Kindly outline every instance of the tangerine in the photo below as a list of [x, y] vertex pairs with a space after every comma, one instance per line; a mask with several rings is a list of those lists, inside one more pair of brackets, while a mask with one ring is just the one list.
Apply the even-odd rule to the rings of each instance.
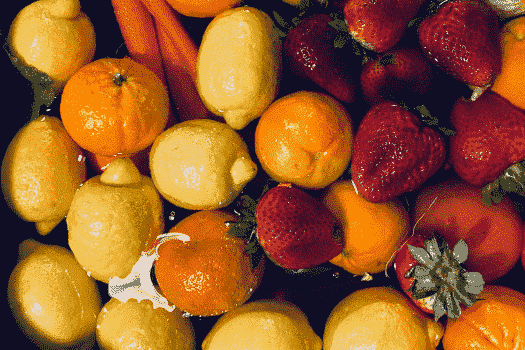
[[101, 155], [107, 156], [132, 154], [142, 150], [152, 144], [154, 140], [164, 129], [167, 123], [169, 114], [169, 95], [166, 87], [154, 72], [129, 58], [103, 58], [85, 65], [70, 78], [64, 89], [60, 106], [60, 112], [62, 120], [66, 129], [76, 143], [86, 150]]
[[448, 319], [443, 339], [443, 348], [447, 350], [488, 349], [520, 349], [524, 347], [525, 331], [523, 325], [525, 321], [525, 295], [506, 287], [488, 284], [478, 296], [479, 300], [475, 302], [473, 306], [462, 310], [461, 316], [455, 321]]
[[169, 5], [178, 12], [183, 15], [191, 17], [198, 17], [203, 18], [210, 17], [214, 17], [224, 11], [239, 5], [243, 0], [166, 0]]
[[300, 91], [285, 96], [275, 101], [262, 115], [257, 125], [255, 133], [255, 151], [263, 169], [275, 180], [279, 182], [289, 182], [301, 187], [317, 189], [325, 187], [341, 176], [350, 162], [353, 138], [353, 127], [350, 115], [342, 104], [329, 95], [317, 92]]
[[235, 215], [216, 210], [197, 212], [186, 218], [172, 228], [169, 232], [180, 232], [190, 237], [189, 241], [172, 240], [159, 246], [158, 251], [159, 256], [155, 263], [155, 275], [159, 286], [164, 296], [178, 308], [193, 315], [204, 316], [213, 316], [222, 314], [246, 302], [261, 282], [265, 264], [264, 259], [253, 269], [251, 265], [251, 258], [245, 251], [246, 243], [243, 239], [227, 236], [228, 226], [225, 222], [238, 220]]
[[502, 69], [499, 75], [497, 76], [491, 89], [505, 98], [517, 107], [525, 109], [525, 95], [523, 92], [523, 83], [525, 80], [525, 60], [522, 58], [525, 57], [525, 15], [514, 19], [503, 26], [500, 31], [500, 42], [503, 54], [502, 61]]
[[397, 199], [382, 203], [371, 203], [357, 193], [351, 181], [338, 180], [327, 187], [322, 198], [323, 202], [335, 217], [344, 234], [345, 243], [342, 253], [329, 261], [335, 265], [343, 267], [346, 271], [358, 275], [363, 275], [377, 273], [387, 269], [393, 261], [392, 256], [403, 243], [410, 233], [410, 222], [408, 212]]

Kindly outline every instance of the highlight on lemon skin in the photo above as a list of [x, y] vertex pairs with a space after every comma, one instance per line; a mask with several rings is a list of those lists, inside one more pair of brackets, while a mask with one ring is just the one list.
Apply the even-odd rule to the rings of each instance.
[[151, 247], [157, 236], [164, 231], [163, 205], [159, 194], [150, 178], [141, 174], [129, 158], [120, 158], [113, 161], [101, 175], [95, 176], [86, 181], [75, 194], [66, 221], [68, 229], [68, 244], [81, 266], [97, 280], [106, 283], [114, 276], [123, 277], [129, 274], [142, 252], [147, 250]]
[[68, 212], [75, 193], [80, 186], [86, 179], [86, 165], [82, 150], [71, 138], [59, 118], [47, 116], [41, 116], [40, 118], [30, 122], [21, 129], [11, 141], [6, 151], [2, 164], [2, 190], [7, 203], [14, 212], [25, 221], [34, 222], [38, 233], [42, 235], [47, 235], [63, 220]]
[[209, 120], [195, 120], [179, 123], [163, 132], [155, 141], [150, 152], [150, 168], [153, 180], [157, 188], [163, 197], [170, 202], [180, 207], [192, 210], [211, 210], [225, 207], [232, 203], [247, 183], [253, 179], [257, 173], [257, 166], [251, 159], [247, 146], [238, 133], [227, 124]]
[[41, 348], [66, 349], [92, 349], [95, 341], [95, 329], [97, 316], [101, 309], [101, 297], [96, 283], [82, 268], [69, 250], [59, 246], [43, 244], [33, 240], [25, 240], [19, 246], [19, 262], [13, 270], [9, 279], [7, 293], [9, 304], [14, 316], [25, 334], [29, 337]]
[[55, 93], [59, 93], [71, 76], [83, 66], [93, 60], [96, 46], [94, 28], [90, 20], [81, 9], [80, 0], [39, 0], [28, 5], [20, 11], [13, 21], [8, 38], [9, 49], [16, 58], [21, 60], [23, 65], [36, 68], [39, 72], [47, 75], [51, 80]]

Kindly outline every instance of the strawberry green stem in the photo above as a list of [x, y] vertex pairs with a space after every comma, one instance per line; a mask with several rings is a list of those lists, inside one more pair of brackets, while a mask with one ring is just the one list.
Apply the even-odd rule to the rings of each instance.
[[496, 179], [482, 188], [483, 202], [485, 205], [489, 206], [493, 203], [497, 204], [501, 202], [507, 193], [515, 193], [521, 196], [525, 196], [525, 160], [523, 160], [514, 164], [509, 167]]

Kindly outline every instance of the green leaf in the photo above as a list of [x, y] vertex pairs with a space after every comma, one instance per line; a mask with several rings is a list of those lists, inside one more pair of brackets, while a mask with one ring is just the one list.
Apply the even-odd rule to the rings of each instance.
[[453, 136], [457, 133], [452, 129], [444, 127], [439, 127], [439, 130], [446, 136], [451, 137], [449, 136]]
[[467, 284], [464, 288], [466, 292], [473, 294], [479, 294], [483, 290], [485, 283], [481, 273], [477, 272], [467, 272], [463, 274], [463, 278], [464, 278]]
[[463, 239], [460, 239], [455, 246], [453, 251], [453, 255], [459, 264], [461, 264], [467, 260], [468, 254], [468, 247], [466, 243]]
[[336, 48], [343, 48], [350, 39], [348, 35], [340, 33], [335, 37], [333, 45]]
[[444, 298], [438, 293], [433, 304], [434, 317], [435, 321], [438, 321], [442, 316], [446, 314]]
[[349, 34], [348, 29], [348, 27], [345, 21], [341, 19], [337, 18], [334, 19], [334, 20], [328, 23], [329, 25], [338, 31], [344, 33]]
[[417, 265], [413, 267], [415, 268], [414, 269], [412, 274], [412, 278], [413, 277], [417, 279], [430, 278], [430, 269], [421, 265]]
[[431, 257], [425, 249], [419, 247], [415, 247], [411, 245], [407, 244], [407, 246], [412, 256], [415, 260], [421, 264], [431, 268], [433, 267], [433, 263]]

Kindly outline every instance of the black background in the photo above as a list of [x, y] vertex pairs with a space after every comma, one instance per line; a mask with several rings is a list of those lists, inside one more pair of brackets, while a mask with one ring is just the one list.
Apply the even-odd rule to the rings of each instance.
[[[361, 282], [359, 277], [355, 277], [341, 269], [330, 264], [322, 265], [328, 270], [315, 275], [311, 274], [292, 275], [268, 262], [267, 267], [261, 284], [250, 300], [277, 297], [283, 297], [293, 302], [306, 313], [315, 332], [322, 338], [325, 322], [330, 312], [338, 302], [355, 290], [366, 287], [387, 285], [399, 288], [392, 267], [388, 272], [389, 278], [382, 274], [376, 274], [372, 282]], [[11, 64], [7, 55], [2, 51], [0, 55], [0, 63], [2, 75], [1, 103], [2, 127], [0, 127], [3, 155], [11, 139], [22, 126], [29, 121], [31, 114], [32, 92], [30, 83], [22, 77]], [[5, 294], [8, 278], [17, 261], [18, 244], [29, 237], [46, 244], [55, 244], [67, 247], [67, 228], [64, 221], [48, 235], [43, 237], [38, 234], [33, 223], [24, 222], [14, 214], [4, 201], [0, 201], [1, 209], [3, 246], [2, 283]], [[106, 57], [124, 57], [126, 51], [110, 1], [86, 1], [81, 1], [83, 11], [88, 15], [93, 23], [97, 37], [97, 46], [95, 59]], [[431, 110], [446, 116], [454, 100], [465, 93], [464, 86], [441, 74], [435, 86], [439, 92], [427, 104]], [[12, 315], [4, 293], [5, 298], [2, 304], [3, 332], [11, 344], [16, 344], [19, 349], [35, 348], [18, 327]], [[285, 66], [280, 91], [280, 96], [299, 90], [320, 90], [310, 82], [298, 79]], [[522, 282], [525, 276], [521, 262], [518, 262], [513, 270], [495, 284], [506, 285], [525, 294], [525, 286]], [[0, 27], [2, 43], [4, 42], [11, 22], [19, 11], [32, 1], [24, 0], [16, 2], [16, 7], [4, 8]], [[295, 10], [280, 0], [245, 1], [245, 3], [262, 9], [271, 15], [274, 9], [282, 14]], [[190, 317], [196, 333], [198, 350], [203, 339], [218, 317]], [[183, 17], [184, 24], [196, 42], [200, 42], [202, 34], [210, 20]], [[166, 231], [172, 227], [174, 223], [191, 213], [165, 202]], [[359, 101], [347, 107], [353, 119], [355, 129], [368, 107]], [[257, 178], [247, 186], [245, 193], [257, 195], [261, 184], [265, 179], [261, 169]], [[252, 135], [258, 121], [253, 121], [250, 125], [240, 132], [253, 153]], [[59, 117], [59, 96], [48, 110], [42, 108], [41, 113]], [[452, 170], [442, 170], [427, 182], [431, 184], [453, 175]], [[406, 45], [418, 45], [413, 33], [408, 33], [403, 40]], [[104, 303], [108, 301], [107, 285], [99, 283], [99, 289]], [[408, 208], [417, 194], [417, 191], [402, 197]], [[175, 221], [167, 220], [171, 211], [175, 212]], [[512, 197], [514, 201], [523, 200], [518, 197]], [[88, 176], [96, 175], [91, 169]]]

